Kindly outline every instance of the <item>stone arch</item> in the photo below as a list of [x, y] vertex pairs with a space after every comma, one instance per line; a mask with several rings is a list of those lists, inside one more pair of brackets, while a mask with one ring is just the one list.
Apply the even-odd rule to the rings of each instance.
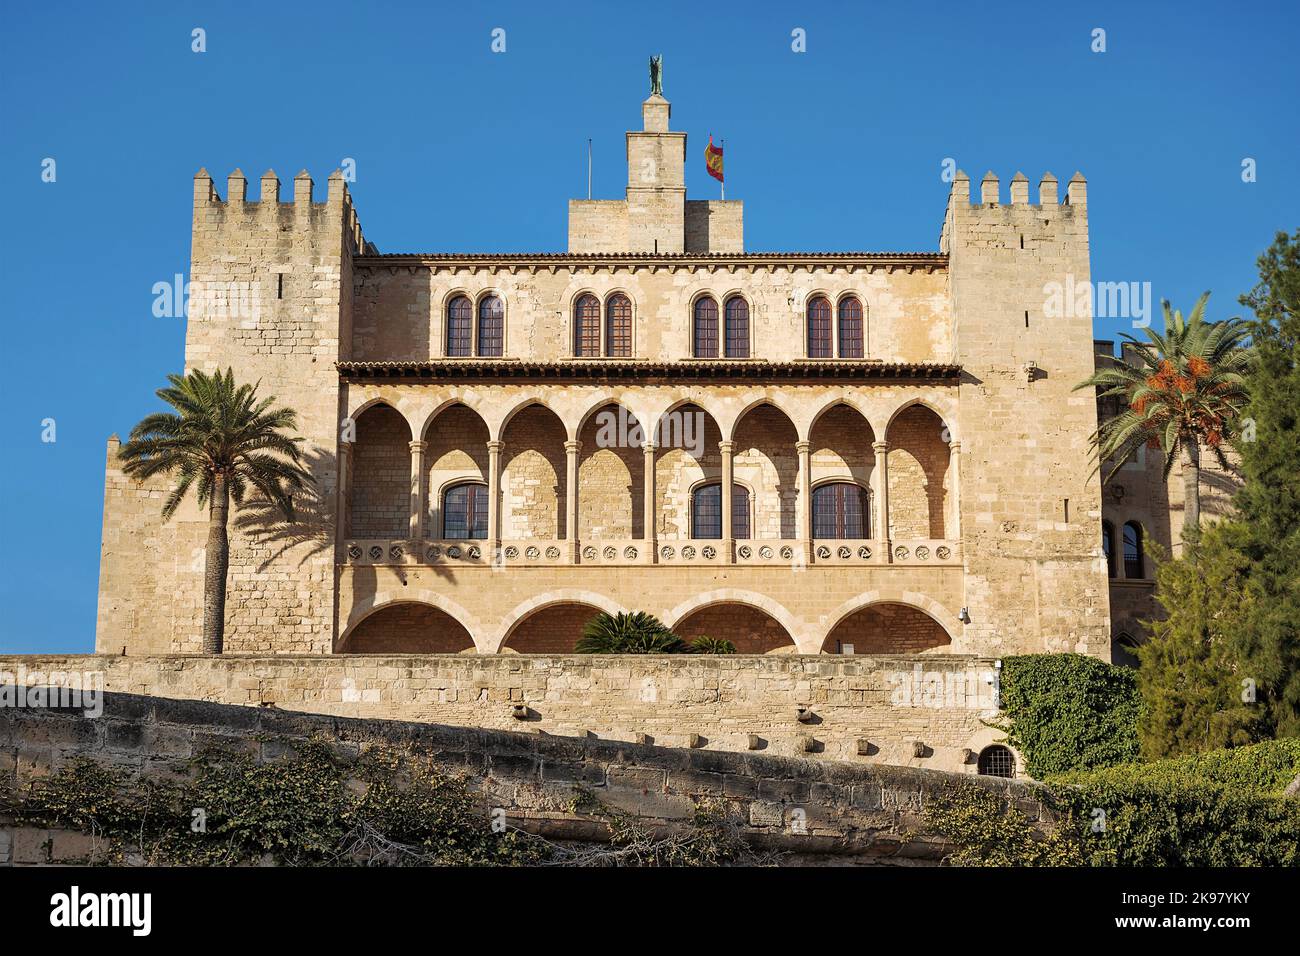
[[462, 406], [475, 414], [484, 424], [490, 435], [492, 422], [481, 406], [481, 396], [468, 389], [464, 395], [449, 395], [431, 407], [427, 404], [423, 404], [410, 416], [413, 420], [413, 431], [428, 440], [430, 429], [438, 417], [455, 406]]
[[663, 406], [648, 419], [655, 423], [648, 436], [656, 445], [660, 444], [660, 433], [663, 428], [663, 422], [665, 418], [687, 406], [694, 406], [702, 411], [713, 420], [721, 435], [721, 427], [723, 422], [728, 420], [725, 407], [703, 390], [683, 389], [680, 391], [674, 390], [678, 396]]
[[[853, 482], [871, 491], [877, 465], [874, 447], [875, 435], [869, 420], [861, 410], [844, 402], [838, 402], [821, 410], [815, 419], [809, 433], [811, 483], [814, 487], [825, 482], [840, 480]], [[875, 532], [875, 515], [871, 517], [872, 532]]]
[[410, 601], [392, 602], [368, 615], [352, 628], [346, 642], [340, 646], [339, 653], [362, 654], [431, 654], [472, 652], [476, 650], [472, 636], [454, 617], [431, 605]]
[[[666, 444], [655, 448], [654, 458], [656, 499], [654, 513], [659, 524], [659, 536], [668, 539], [686, 540], [691, 536], [690, 489], [706, 479], [719, 480], [721, 476], [720, 431], [716, 417], [700, 406], [688, 400], [673, 404], [657, 421], [657, 437]], [[667, 418], [675, 413], [679, 418]]]
[[[554, 607], [571, 607], [576, 606], [590, 609], [592, 614], [602, 612], [616, 614], [623, 610], [618, 604], [601, 594], [580, 589], [558, 589], [538, 595], [521, 603], [505, 616], [492, 638], [486, 642], [488, 652], [508, 652], [506, 646], [520, 624], [538, 613]], [[567, 651], [549, 651], [549, 653], [572, 653], [571, 645]], [[555, 621], [545, 622], [552, 627], [557, 626]], [[573, 644], [578, 639], [574, 635]]]
[[[357, 601], [350, 610], [347, 623], [336, 641], [336, 653], [353, 653], [347, 649], [359, 627], [372, 616], [389, 608], [409, 604], [415, 604], [438, 611], [471, 637], [470, 644], [483, 650], [474, 636], [480, 632], [477, 622], [463, 607], [441, 593], [424, 589], [411, 590], [404, 588], [400, 591], [380, 591], [371, 596]], [[430, 651], [422, 651], [418, 653], [434, 653]]]
[[390, 404], [380, 402], [369, 405], [356, 419], [356, 440], [347, 459], [349, 471], [347, 478], [347, 537], [404, 539], [410, 536], [410, 517], [411, 431], [405, 416]]
[[632, 404], [636, 395], [618, 391], [601, 389], [589, 395], [585, 394], [580, 398], [581, 404], [576, 406], [569, 422], [573, 436], [578, 437], [593, 417], [610, 405], [621, 407], [642, 426], [643, 433], [646, 427], [642, 415], [645, 409], [639, 409]]
[[[777, 601], [765, 595], [754, 592], [730, 588], [722, 588], [698, 594], [670, 610], [664, 618], [677, 633], [677, 627], [700, 612], [716, 606], [730, 606], [743, 605], [761, 612], [776, 623], [790, 639], [792, 646], [786, 653], [798, 653], [806, 642], [803, 638], [803, 630], [790, 611]], [[708, 634], [717, 637], [728, 636], [723, 634]]]
[[528, 539], [551, 540], [564, 538], [566, 526], [567, 467], [565, 447], [567, 432], [560, 416], [547, 406], [535, 402], [511, 415], [502, 432], [501, 501], [501, 538], [506, 539]]
[[949, 441], [960, 441], [957, 433], [955, 409], [950, 407], [945, 403], [928, 396], [911, 396], [904, 400], [888, 414], [883, 431], [887, 435], [897, 419], [912, 408], [919, 407], [927, 409], [934, 414], [948, 431]]
[[738, 418], [734, 427], [733, 473], [736, 480], [751, 489], [752, 529], [751, 536], [756, 539], [792, 539], [798, 536], [796, 521], [798, 482], [797, 430], [790, 416], [771, 401], [763, 400], [752, 404]]
[[684, 641], [688, 642], [702, 636], [729, 640], [735, 645], [737, 654], [765, 654], [796, 653], [797, 649], [793, 637], [783, 625], [768, 613], [749, 604], [722, 602], [699, 609], [677, 623], [673, 630]]
[[[578, 536], [580, 540], [631, 539], [644, 537], [644, 484], [645, 466], [640, 423], [627, 407], [612, 400], [585, 416], [579, 432], [580, 449], [578, 467]], [[614, 416], [607, 421], [601, 417], [606, 410]]]
[[812, 440], [813, 432], [824, 417], [842, 407], [850, 411], [857, 412], [866, 424], [874, 441], [878, 433], [872, 410], [851, 393], [846, 392], [842, 394], [833, 395], [827, 400], [817, 405], [800, 436], [801, 440]]
[[960, 633], [958, 625], [939, 603], [921, 595], [902, 592], [891, 600], [874, 592], [846, 603], [829, 616], [832, 623], [821, 646], [822, 653], [841, 653], [843, 644], [852, 644], [855, 654], [913, 654], [934, 651], [953, 654], [953, 633]]
[[[506, 432], [511, 422], [521, 413], [536, 405], [551, 411], [563, 423], [564, 415], [550, 404], [552, 395], [542, 391], [536, 391], [515, 398], [492, 418], [486, 418], [492, 440], [504, 440]], [[566, 426], [565, 437], [569, 437]]]
[[442, 493], [447, 486], [463, 481], [487, 483], [489, 470], [487, 445], [489, 431], [486, 423], [479, 413], [463, 403], [453, 402], [444, 405], [439, 413], [430, 419], [423, 437], [426, 444], [424, 463], [426, 480], [423, 513], [424, 536], [428, 538], [443, 538]]
[[948, 481], [950, 449], [944, 437], [948, 430], [942, 418], [926, 404], [915, 401], [896, 414], [887, 427], [890, 537], [900, 539], [917, 538], [940, 539], [948, 536]]

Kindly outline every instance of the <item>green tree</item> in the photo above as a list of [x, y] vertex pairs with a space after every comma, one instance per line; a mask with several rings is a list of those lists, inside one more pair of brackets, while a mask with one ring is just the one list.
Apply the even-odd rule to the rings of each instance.
[[[1168, 613], [1164, 620], [1151, 622], [1151, 640], [1140, 652], [1139, 682], [1148, 708], [1140, 730], [1144, 756], [1157, 757], [1237, 745], [1270, 736], [1300, 736], [1300, 517], [1300, 371], [1295, 357], [1300, 346], [1300, 230], [1293, 238], [1281, 233], [1259, 260], [1260, 283], [1240, 301], [1257, 312], [1250, 326], [1252, 361], [1244, 380], [1250, 399], [1241, 412], [1238, 441], [1243, 485], [1234, 498], [1233, 517], [1206, 530], [1189, 545], [1181, 559], [1161, 564], [1157, 597]], [[1254, 688], [1255, 701], [1241, 699]]]
[[288, 520], [293, 520], [293, 496], [309, 477], [301, 465], [300, 439], [283, 434], [296, 428], [296, 413], [288, 408], [273, 408], [274, 398], [257, 399], [255, 385], [236, 385], [232, 369], [210, 375], [194, 369], [185, 376], [168, 375], [169, 387], [158, 390], [156, 395], [176, 411], [152, 413], [137, 424], [119, 453], [126, 474], [142, 481], [160, 474], [175, 476], [176, 483], [162, 506], [163, 519], [169, 520], [192, 488], [200, 505], [209, 507], [209, 532], [205, 553], [203, 654], [221, 654], [223, 646], [226, 582], [229, 560], [228, 520], [230, 500], [241, 507], [250, 486]]
[[1204, 320], [1208, 291], [1199, 298], [1186, 319], [1163, 301], [1164, 332], [1144, 328], [1145, 340], [1126, 334], [1122, 335], [1137, 360], [1134, 365], [1124, 361], [1108, 364], [1074, 388], [1099, 388], [1099, 396], [1120, 396], [1128, 406], [1118, 415], [1101, 423], [1092, 438], [1098, 469], [1111, 462], [1102, 479], [1105, 483], [1144, 446], [1162, 450], [1166, 478], [1175, 461], [1182, 460], [1185, 516], [1184, 535], [1199, 527], [1201, 448], [1206, 446], [1225, 470], [1232, 470], [1222, 448], [1231, 437], [1240, 410], [1247, 400], [1243, 377], [1250, 353], [1242, 346], [1250, 331], [1247, 325], [1236, 318], [1217, 323]]
[[1249, 674], [1256, 679], [1269, 725], [1277, 736], [1300, 736], [1300, 362], [1300, 232], [1291, 236], [1279, 231], [1272, 246], [1258, 260], [1260, 283], [1240, 300], [1257, 314], [1251, 328], [1255, 355], [1248, 381], [1251, 402], [1243, 413], [1248, 432], [1239, 443], [1245, 484], [1234, 499], [1236, 514], [1235, 543], [1248, 565], [1244, 590], [1251, 600], [1236, 635]]
[[1137, 724], [1142, 756], [1157, 759], [1252, 743], [1265, 736], [1259, 708], [1243, 699], [1245, 670], [1234, 639], [1250, 600], [1243, 587], [1246, 562], [1231, 540], [1236, 529], [1222, 522], [1189, 541], [1180, 559], [1159, 562], [1156, 597], [1167, 612], [1163, 618], [1148, 622], [1149, 638], [1138, 650], [1139, 666], [1137, 682], [1145, 706]]
[[656, 617], [646, 612], [620, 612], [614, 615], [602, 612], [587, 622], [574, 651], [583, 654], [609, 654], [632, 653], [646, 654], [677, 653], [685, 649], [682, 641]]

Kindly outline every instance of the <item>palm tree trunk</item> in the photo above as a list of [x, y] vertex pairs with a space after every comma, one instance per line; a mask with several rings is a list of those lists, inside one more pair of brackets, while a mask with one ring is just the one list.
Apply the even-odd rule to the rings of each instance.
[[202, 650], [204, 654], [221, 655], [223, 648], [224, 618], [229, 551], [227, 524], [229, 503], [227, 482], [224, 476], [214, 478], [210, 502], [209, 531], [205, 556], [204, 611]]
[[1188, 529], [1199, 529], [1200, 515], [1199, 481], [1200, 473], [1200, 459], [1199, 444], [1194, 441], [1184, 443], [1183, 468], [1184, 496], [1184, 520], [1183, 537], [1186, 538]]

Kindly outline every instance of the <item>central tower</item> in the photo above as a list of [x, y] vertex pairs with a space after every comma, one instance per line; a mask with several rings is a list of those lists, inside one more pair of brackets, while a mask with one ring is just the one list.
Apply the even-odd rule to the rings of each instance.
[[699, 201], [686, 199], [685, 172], [687, 133], [670, 131], [671, 103], [659, 93], [652, 93], [642, 104], [643, 128], [626, 132], [627, 186], [624, 200], [570, 200], [568, 251], [575, 254], [605, 253], [676, 254], [738, 253], [743, 251], [743, 204], [739, 201]]

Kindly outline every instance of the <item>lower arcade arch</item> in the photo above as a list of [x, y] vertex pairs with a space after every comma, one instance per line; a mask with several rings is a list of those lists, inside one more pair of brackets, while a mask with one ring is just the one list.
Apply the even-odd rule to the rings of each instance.
[[833, 654], [913, 654], [931, 651], [942, 652], [951, 648], [951, 637], [940, 623], [924, 611], [907, 604], [892, 602], [880, 602], [859, 608], [843, 617], [832, 629], [823, 643], [822, 652]]
[[434, 654], [475, 652], [475, 644], [468, 630], [451, 615], [433, 606], [413, 601], [403, 601], [386, 605], [368, 615], [352, 628], [339, 649], [339, 653], [362, 654]]
[[587, 622], [600, 613], [602, 609], [593, 605], [579, 602], [568, 601], [550, 604], [533, 611], [513, 625], [501, 645], [500, 653], [531, 654], [572, 654]]
[[732, 641], [738, 654], [797, 653], [794, 638], [781, 623], [765, 611], [748, 604], [729, 602], [723, 602], [707, 606], [688, 613], [672, 629], [686, 643], [703, 636]]

